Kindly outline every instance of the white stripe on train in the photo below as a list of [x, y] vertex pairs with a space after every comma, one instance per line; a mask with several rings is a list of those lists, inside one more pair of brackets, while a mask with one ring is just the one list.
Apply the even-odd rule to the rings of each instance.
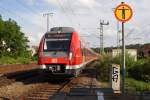
[[[92, 59], [88, 61], [78, 65], [66, 65], [66, 69], [79, 69], [83, 67], [87, 64], [93, 61], [95, 59]], [[40, 65], [41, 70], [42, 69], [46, 69], [46, 65], [42, 64], [44, 65]]]
[[90, 60], [81, 64], [77, 65], [68, 65], [67, 64], [66, 69], [79, 69], [83, 67], [87, 64], [93, 61], [95, 59], [91, 59], [93, 60]]

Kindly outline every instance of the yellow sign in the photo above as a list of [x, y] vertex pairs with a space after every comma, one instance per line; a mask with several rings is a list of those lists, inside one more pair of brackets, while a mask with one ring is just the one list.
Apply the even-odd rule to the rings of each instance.
[[125, 22], [130, 20], [132, 16], [133, 13], [131, 7], [128, 5], [123, 3], [119, 5], [115, 8], [115, 13], [114, 11], [115, 15], [115, 16], [117, 19], [118, 20], [122, 22]]

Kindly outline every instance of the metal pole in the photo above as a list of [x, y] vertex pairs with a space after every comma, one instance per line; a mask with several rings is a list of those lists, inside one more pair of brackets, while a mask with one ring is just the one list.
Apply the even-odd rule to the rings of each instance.
[[[117, 47], [119, 50], [119, 40], [120, 42], [119, 33], [120, 33], [119, 30], [119, 21], [117, 21]], [[120, 51], [116, 52], [119, 53], [119, 52]]]
[[100, 38], [99, 43], [100, 41], [99, 48], [99, 54], [101, 54], [101, 35], [100, 37], [99, 40]]
[[103, 30], [103, 25], [109, 25], [109, 24], [108, 20], [106, 24], [104, 21], [105, 20], [100, 20], [100, 53], [103, 54], [104, 52], [104, 43]]
[[104, 41], [103, 43], [103, 28], [104, 20], [100, 20], [100, 53], [102, 54], [104, 49], [102, 48], [104, 48], [103, 45]]
[[100, 54], [102, 54], [103, 44], [103, 30], [102, 21], [100, 19]]
[[124, 95], [125, 91], [125, 79], [126, 73], [125, 60], [125, 44], [124, 31], [124, 22], [122, 22], [122, 92]]
[[43, 14], [44, 18], [46, 15], [47, 19], [47, 33], [49, 30], [49, 16], [51, 16], [55, 13], [47, 13]]
[[49, 30], [49, 15], [47, 15], [47, 33]]

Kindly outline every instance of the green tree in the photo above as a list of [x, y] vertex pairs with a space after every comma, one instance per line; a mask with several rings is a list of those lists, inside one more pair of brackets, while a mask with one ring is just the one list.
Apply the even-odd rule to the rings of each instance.
[[1, 14], [0, 17], [0, 53], [1, 55], [3, 51], [4, 51], [2, 47], [3, 46], [2, 43], [4, 35], [3, 34], [4, 22], [2, 19]]
[[[2, 17], [0, 17], [0, 48], [1, 48], [0, 52], [1, 52], [0, 56], [5, 56], [5, 55], [14, 57], [21, 56], [29, 56], [27, 49], [28, 45], [27, 44], [29, 41], [27, 37], [25, 36], [23, 32], [21, 32], [20, 27], [14, 20], [10, 19], [6, 21], [2, 20]], [[6, 45], [4, 47], [3, 45], [3, 41], [5, 41]], [[11, 50], [9, 51], [8, 52], [8, 47]]]

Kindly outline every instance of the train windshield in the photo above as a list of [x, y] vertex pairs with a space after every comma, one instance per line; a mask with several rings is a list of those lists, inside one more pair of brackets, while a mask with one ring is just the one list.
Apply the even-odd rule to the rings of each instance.
[[65, 55], [69, 49], [70, 45], [71, 35], [71, 33], [54, 33], [56, 34], [52, 33], [50, 34], [46, 34], [45, 36], [45, 40], [44, 47], [43, 50], [45, 55], [50, 54], [50, 51], [53, 55], [54, 53], [57, 54], [59, 53], [59, 55]]

